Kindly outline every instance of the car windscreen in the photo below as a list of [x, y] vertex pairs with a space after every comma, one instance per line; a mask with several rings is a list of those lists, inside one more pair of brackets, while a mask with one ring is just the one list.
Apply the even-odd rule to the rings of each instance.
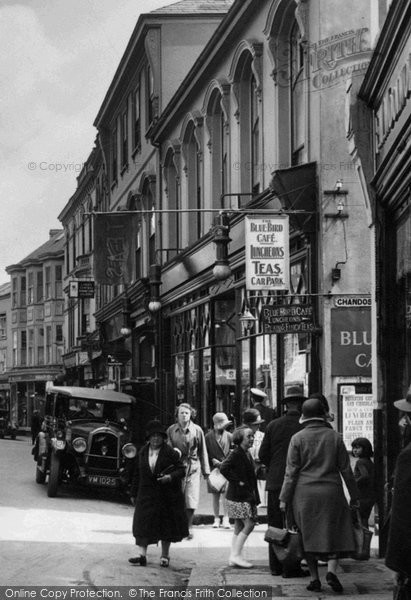
[[116, 422], [120, 422], [123, 420], [128, 421], [130, 417], [130, 412], [131, 406], [127, 404], [112, 402], [104, 402], [92, 400], [88, 400], [71, 397], [69, 400], [69, 405], [68, 407], [70, 419], [85, 418], [94, 418], [107, 420]]

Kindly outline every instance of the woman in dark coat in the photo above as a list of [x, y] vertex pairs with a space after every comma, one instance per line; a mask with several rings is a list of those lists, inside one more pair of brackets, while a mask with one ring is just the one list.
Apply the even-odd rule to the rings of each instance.
[[[297, 525], [301, 532], [304, 550], [311, 577], [311, 581], [306, 589], [317, 592], [321, 591], [321, 584], [319, 580], [317, 559], [327, 560], [348, 556], [355, 551], [354, 536], [351, 513], [344, 494], [341, 477], [345, 480], [352, 504], [358, 504], [358, 492], [347, 451], [340, 435], [331, 428], [327, 422], [324, 408], [319, 398], [313, 398], [305, 401], [302, 407], [302, 415], [300, 422], [305, 425], [303, 430], [292, 436], [288, 452], [286, 472], [280, 496], [280, 508], [284, 510], [291, 508]], [[334, 591], [342, 592], [343, 588], [335, 573], [328, 571], [325, 579]]]
[[132, 501], [135, 506], [132, 531], [135, 538], [139, 553], [137, 556], [129, 559], [130, 563], [143, 566], [147, 564], [146, 553], [148, 544], [156, 544], [161, 540], [161, 554], [160, 565], [167, 568], [169, 564], [169, 549], [171, 543], [180, 541], [188, 535], [188, 528], [181, 482], [185, 474], [185, 468], [178, 453], [166, 444], [167, 434], [160, 422], [152, 421], [147, 424], [147, 437], [148, 443], [141, 449], [137, 457], [131, 492]]
[[242, 426], [234, 431], [232, 441], [235, 447], [221, 464], [220, 471], [229, 482], [226, 497], [228, 513], [235, 521], [229, 565], [244, 568], [251, 568], [252, 564], [245, 560], [242, 555], [242, 549], [249, 535], [254, 528], [257, 517], [257, 506], [260, 502], [253, 460], [249, 451], [254, 442], [254, 434], [251, 428]]

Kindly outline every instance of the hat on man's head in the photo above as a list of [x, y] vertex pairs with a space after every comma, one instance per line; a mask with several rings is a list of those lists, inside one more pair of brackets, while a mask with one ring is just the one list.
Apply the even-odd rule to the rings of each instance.
[[405, 412], [411, 412], [411, 384], [407, 392], [406, 397], [405, 399], [401, 399], [394, 402], [394, 406], [399, 410]]
[[306, 400], [305, 400], [302, 406], [302, 415], [299, 420], [301, 424], [302, 423], [312, 420], [326, 420], [326, 415], [324, 407], [320, 399], [318, 398], [311, 398]]
[[250, 391], [251, 394], [260, 398], [266, 398], [268, 397], [266, 393], [262, 390], [258, 388], [251, 388]]
[[228, 426], [228, 425], [232, 423], [228, 418], [226, 414], [222, 412], [217, 412], [219, 413], [214, 414], [213, 419], [214, 426], [218, 428], [224, 428]]
[[246, 425], [257, 425], [261, 424], [265, 422], [261, 417], [260, 413], [257, 409], [251, 408], [244, 410], [243, 417], [243, 424]]
[[299, 401], [303, 402], [307, 399], [304, 395], [302, 389], [298, 386], [290, 386], [287, 391], [286, 395], [283, 399], [283, 403], [287, 403], [289, 401], [296, 401], [301, 400]]
[[165, 438], [167, 438], [167, 434], [165, 429], [163, 425], [157, 420], [152, 420], [147, 423], [146, 428], [146, 439], [149, 439], [150, 436], [157, 433], [162, 435]]

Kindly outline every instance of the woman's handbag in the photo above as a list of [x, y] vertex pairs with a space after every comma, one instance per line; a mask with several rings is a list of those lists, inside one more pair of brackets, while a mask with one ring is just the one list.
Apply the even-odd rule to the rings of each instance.
[[367, 528], [363, 526], [360, 515], [358, 509], [353, 512], [353, 523], [355, 546], [355, 551], [352, 557], [356, 560], [360, 561], [369, 560], [370, 556], [370, 548], [371, 544], [372, 532]]
[[304, 555], [301, 532], [295, 527], [292, 528], [288, 527], [286, 519], [284, 519], [284, 526], [282, 529], [277, 527], [269, 526], [265, 534], [264, 540], [272, 545], [272, 548], [277, 558], [282, 565], [285, 571], [290, 571], [299, 567], [301, 561]]
[[223, 476], [218, 468], [214, 468], [211, 472], [207, 480], [208, 486], [211, 492], [215, 493], [219, 493], [224, 491], [225, 486], [227, 483], [227, 479]]

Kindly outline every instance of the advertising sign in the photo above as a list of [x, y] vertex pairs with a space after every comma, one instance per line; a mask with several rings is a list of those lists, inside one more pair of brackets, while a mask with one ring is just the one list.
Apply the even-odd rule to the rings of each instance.
[[343, 396], [342, 401], [342, 425], [343, 441], [349, 450], [352, 442], [356, 437], [364, 437], [368, 439], [373, 443], [373, 415], [374, 403], [373, 396], [369, 394], [361, 394], [359, 395], [353, 395]]
[[266, 305], [262, 307], [262, 320], [264, 329], [264, 333], [278, 334], [285, 333], [299, 333], [314, 332], [316, 329], [313, 318], [313, 306], [310, 304], [298, 304], [294, 305]]
[[246, 268], [246, 290], [289, 290], [289, 224], [288, 215], [268, 217], [245, 217]]
[[345, 376], [349, 377], [356, 376], [371, 377], [371, 312], [370, 308], [342, 308], [340, 309], [332, 309], [331, 314], [331, 341], [332, 359], [331, 372], [332, 376]]
[[95, 285], [94, 281], [90, 280], [71, 280], [69, 283], [69, 298], [94, 298], [95, 292]]

